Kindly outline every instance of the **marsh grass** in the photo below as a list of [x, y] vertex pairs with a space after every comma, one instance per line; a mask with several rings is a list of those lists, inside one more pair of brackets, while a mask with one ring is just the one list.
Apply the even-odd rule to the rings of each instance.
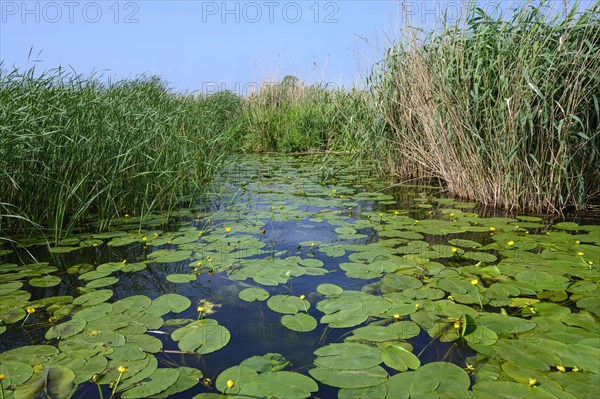
[[246, 151], [257, 152], [279, 151], [286, 152], [336, 150], [350, 152], [356, 150], [358, 144], [354, 141], [357, 130], [352, 129], [358, 125], [359, 107], [365, 103], [362, 97], [367, 94], [357, 89], [349, 90], [338, 88], [334, 85], [320, 84], [306, 85], [293, 76], [289, 75], [276, 84], [265, 84], [255, 93], [245, 99], [241, 119]]
[[166, 210], [200, 192], [230, 145], [231, 135], [225, 134], [230, 116], [238, 110], [241, 100], [227, 93], [204, 97], [174, 94], [158, 77], [144, 77], [107, 84], [95, 76], [81, 76], [60, 68], [38, 75], [34, 69], [6, 71], [3, 67], [0, 76], [0, 198], [12, 216], [0, 218], [0, 230], [15, 231], [26, 218], [42, 225], [55, 240], [65, 236], [85, 217], [92, 214], [106, 227], [111, 219], [128, 213], [143, 216], [157, 210]]
[[580, 11], [577, 3], [564, 14], [556, 11], [554, 2], [525, 3], [511, 16], [492, 17], [473, 5], [465, 21], [449, 25], [418, 40], [417, 29], [408, 28], [410, 39], [399, 42], [390, 49], [385, 60], [377, 66], [368, 82], [374, 90], [376, 107], [385, 118], [392, 132], [383, 138], [391, 142], [386, 155], [390, 172], [400, 177], [425, 177], [440, 179], [452, 194], [472, 199], [486, 205], [543, 212], [561, 212], [569, 208], [582, 209], [590, 199], [600, 194], [600, 44], [599, 1]]

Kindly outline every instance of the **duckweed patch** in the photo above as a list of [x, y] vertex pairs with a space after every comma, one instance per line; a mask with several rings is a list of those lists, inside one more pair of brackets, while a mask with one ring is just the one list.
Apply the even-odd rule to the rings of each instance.
[[472, 205], [436, 196], [434, 187], [407, 188], [403, 195], [413, 199], [399, 204], [383, 183], [348, 166], [343, 158], [327, 157], [256, 156], [233, 159], [198, 204], [177, 210], [170, 224], [142, 224], [130, 217], [116, 220], [112, 231], [101, 234], [82, 232], [53, 246], [38, 238], [17, 239], [40, 261], [28, 262], [25, 251], [3, 244], [0, 267], [0, 370], [5, 398], [68, 397], [175, 398], [257, 397], [304, 398], [314, 397], [365, 398], [453, 397], [474, 398], [505, 397], [585, 398], [599, 392], [600, 356], [600, 226], [563, 221], [553, 225], [542, 217], [522, 215], [483, 218]]

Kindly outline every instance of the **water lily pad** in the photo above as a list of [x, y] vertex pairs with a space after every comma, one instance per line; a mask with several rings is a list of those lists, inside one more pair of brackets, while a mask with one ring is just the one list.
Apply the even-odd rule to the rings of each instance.
[[152, 398], [158, 399], [161, 398], [167, 398], [173, 395], [191, 388], [198, 384], [203, 375], [201, 371], [197, 369], [188, 367], [178, 367], [177, 369], [179, 372], [179, 377], [175, 383], [170, 387], [166, 390], [160, 393], [152, 396]]
[[180, 262], [186, 260], [190, 258], [192, 254], [192, 250], [159, 250], [149, 254], [148, 258], [158, 263], [173, 263]]
[[156, 370], [151, 376], [144, 380], [143, 380], [141, 384], [133, 387], [123, 392], [121, 396], [124, 399], [128, 399], [147, 398], [153, 395], [158, 394], [166, 390], [176, 383], [180, 375], [179, 370], [175, 368], [162, 368]]
[[409, 351], [404, 348], [400, 346], [394, 345], [390, 345], [383, 350], [382, 355], [382, 359], [385, 364], [390, 367], [396, 370], [401, 371], [405, 371], [409, 368], [415, 370], [420, 367], [421, 362], [420, 362], [419, 358]]
[[344, 290], [340, 287], [334, 284], [326, 283], [322, 283], [324, 284], [320, 284], [317, 288], [317, 291], [323, 295], [328, 296], [334, 296], [342, 294]]
[[280, 371], [289, 366], [290, 362], [285, 359], [281, 354], [275, 353], [268, 353], [262, 356], [254, 356], [244, 360], [240, 364], [240, 366], [245, 366], [250, 368], [260, 373], [270, 371]]
[[57, 285], [61, 282], [61, 278], [56, 276], [42, 276], [44, 277], [37, 278], [33, 278], [29, 280], [29, 284], [35, 287], [43, 287], [43, 288], [56, 286]]
[[191, 306], [191, 302], [188, 298], [178, 294], [169, 293], [171, 294], [164, 294], [153, 300], [153, 301], [149, 308], [149, 312], [158, 315], [163, 315], [169, 313], [169, 312], [178, 313], [182, 312], [187, 309]]
[[265, 289], [258, 287], [251, 287], [243, 290], [238, 293], [239, 298], [247, 302], [263, 301], [269, 298], [269, 293]]
[[191, 352], [196, 352], [200, 354], [207, 354], [218, 350], [227, 345], [231, 337], [230, 333], [226, 328], [215, 323], [204, 323], [200, 322], [195, 322], [179, 330], [185, 329], [181, 337], [177, 334], [177, 330], [171, 335], [174, 340], [179, 341], [178, 346], [182, 351]]
[[279, 313], [288, 314], [294, 314], [301, 310], [308, 309], [310, 308], [310, 303], [306, 300], [301, 300], [298, 296], [281, 295], [271, 296], [267, 302], [267, 306], [272, 310]]
[[298, 373], [286, 371], [281, 371], [277, 372], [269, 372], [260, 374], [243, 385], [240, 390], [239, 397], [261, 397], [293, 399], [302, 399], [311, 397], [311, 393], [318, 391], [318, 386], [315, 381], [308, 377]]
[[384, 383], [388, 376], [386, 371], [380, 365], [365, 369], [351, 370], [342, 370], [319, 367], [309, 370], [309, 374], [314, 378], [324, 384], [340, 388], [349, 388], [353, 389], [357, 388], [372, 387]]
[[241, 388], [258, 376], [258, 373], [251, 368], [241, 365], [231, 367], [223, 371], [218, 377], [215, 383], [215, 385], [219, 390], [224, 391], [227, 385], [227, 381], [230, 380], [234, 381], [237, 384], [228, 391], [234, 395], [239, 393]]
[[109, 299], [113, 296], [113, 291], [108, 289], [101, 290], [96, 290], [80, 296], [74, 299], [73, 302], [74, 305], [87, 306], [93, 306], [98, 304], [104, 302]]
[[79, 333], [84, 330], [87, 324], [86, 320], [80, 319], [75, 319], [53, 326], [46, 332], [45, 337], [47, 339], [64, 339], [75, 335]]
[[296, 331], [301, 332], [306, 332], [314, 330], [317, 326], [317, 322], [315, 318], [305, 313], [296, 313], [298, 314], [291, 315], [287, 314], [282, 317], [281, 322], [286, 328]]
[[95, 280], [88, 282], [85, 287], [90, 289], [103, 287], [115, 284], [119, 281], [119, 278], [115, 277], [106, 277]]
[[0, 284], [0, 296], [3, 295], [9, 294], [12, 292], [19, 290], [23, 285], [23, 283], [19, 282], [8, 282], [10, 283], [6, 283]]
[[197, 275], [193, 274], [170, 274], [165, 278], [169, 281], [173, 283], [188, 283], [196, 280], [197, 279]]
[[43, 390], [48, 397], [59, 399], [67, 399], [71, 397], [76, 387], [74, 385], [75, 373], [67, 367], [59, 366], [48, 366], [38, 373], [36, 373], [28, 383], [17, 388], [14, 393], [16, 399], [32, 398], [36, 396]]
[[6, 378], [3, 382], [4, 386], [8, 386], [12, 384], [17, 385], [23, 384], [25, 382], [33, 375], [33, 370], [31, 366], [25, 363], [17, 361], [3, 361], [0, 365], [0, 374], [3, 374]]
[[324, 367], [341, 370], [357, 370], [370, 368], [382, 362], [381, 353], [378, 349], [367, 345], [355, 343], [333, 343], [318, 349], [313, 353], [318, 356], [314, 364], [319, 367]]

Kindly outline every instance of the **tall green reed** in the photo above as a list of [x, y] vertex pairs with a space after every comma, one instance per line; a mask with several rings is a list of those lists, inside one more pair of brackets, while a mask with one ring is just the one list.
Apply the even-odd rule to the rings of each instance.
[[554, 1], [526, 2], [511, 16], [492, 17], [473, 5], [465, 21], [444, 26], [440, 31], [431, 33], [419, 40], [415, 29], [408, 28], [412, 39], [399, 42], [389, 50], [387, 57], [376, 68], [369, 81], [376, 95], [375, 104], [393, 132], [382, 137], [392, 142], [387, 155], [391, 172], [403, 177], [427, 177], [441, 179], [452, 194], [473, 199], [487, 205], [540, 211], [561, 212], [568, 208], [582, 209], [590, 200], [600, 194], [600, 47], [600, 2], [596, 1], [584, 10], [575, 3], [565, 15], [556, 11]]
[[[229, 116], [237, 112], [241, 99], [223, 93], [205, 98], [173, 93], [158, 77], [143, 77], [106, 84], [98, 76], [82, 76], [60, 68], [39, 74], [33, 69], [8, 71], [1, 67], [0, 76], [0, 184], [1, 202], [10, 204], [14, 214], [22, 215], [47, 228], [56, 241], [66, 235], [91, 214], [101, 222], [101, 228], [106, 228], [113, 218], [128, 213], [143, 216], [157, 210], [166, 210], [200, 192], [231, 144], [231, 135], [227, 134]], [[0, 230], [12, 231], [20, 225], [16, 218], [1, 218]]]

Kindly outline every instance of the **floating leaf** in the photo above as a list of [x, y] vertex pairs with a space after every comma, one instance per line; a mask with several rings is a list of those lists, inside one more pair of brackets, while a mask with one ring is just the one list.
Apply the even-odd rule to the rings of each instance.
[[87, 324], [86, 320], [80, 319], [74, 319], [51, 327], [46, 333], [45, 336], [46, 339], [64, 339], [75, 335], [79, 333], [84, 330]]
[[382, 359], [385, 364], [390, 367], [396, 370], [401, 371], [405, 371], [409, 368], [415, 370], [421, 365], [419, 358], [409, 351], [402, 347], [394, 345], [390, 345], [383, 350], [382, 355]]
[[130, 399], [147, 398], [151, 396], [162, 392], [166, 390], [176, 383], [180, 375], [179, 370], [175, 368], [162, 368], [156, 370], [148, 379], [143, 380], [141, 384], [133, 387], [123, 392], [121, 396], [124, 399]]
[[182, 312], [187, 309], [191, 306], [191, 302], [188, 298], [178, 294], [169, 293], [171, 294], [164, 294], [153, 300], [152, 304], [149, 309], [149, 313], [150, 312], [157, 315], [163, 315], [169, 313], [169, 312], [178, 313]]
[[325, 367], [335, 369], [354, 370], [370, 368], [381, 363], [381, 352], [376, 348], [367, 345], [355, 343], [333, 343], [318, 349], [313, 353], [318, 356], [314, 364], [319, 367]]
[[279, 313], [288, 314], [294, 314], [301, 310], [308, 309], [310, 308], [310, 304], [307, 300], [303, 300], [296, 296], [282, 295], [271, 296], [267, 302], [267, 306], [272, 310]]
[[96, 280], [90, 281], [90, 282], [86, 284], [86, 288], [92, 289], [94, 288], [98, 288], [108, 286], [117, 283], [120, 279], [116, 277], [105, 277]]
[[292, 315], [284, 315], [281, 320], [281, 323], [288, 329], [300, 332], [306, 332], [314, 330], [317, 326], [317, 322], [315, 318], [305, 313], [299, 313]]
[[366, 369], [352, 370], [341, 370], [319, 367], [309, 370], [309, 374], [314, 378], [324, 384], [340, 388], [357, 388], [370, 387], [382, 384], [387, 378], [387, 373], [380, 365]]
[[29, 280], [29, 284], [35, 287], [43, 287], [43, 288], [56, 286], [57, 285], [61, 282], [61, 278], [60, 278], [56, 276], [42, 276], [44, 277], [37, 278], [33, 278]]
[[194, 274], [170, 274], [165, 278], [169, 281], [173, 283], [188, 283], [196, 280], [198, 277]]
[[342, 294], [344, 290], [340, 287], [334, 284], [326, 283], [322, 283], [324, 284], [320, 284], [317, 288], [317, 291], [323, 295], [328, 296], [334, 296]]
[[246, 302], [263, 301], [269, 298], [269, 292], [259, 287], [252, 287], [251, 288], [247, 288], [239, 292], [238, 297]]

